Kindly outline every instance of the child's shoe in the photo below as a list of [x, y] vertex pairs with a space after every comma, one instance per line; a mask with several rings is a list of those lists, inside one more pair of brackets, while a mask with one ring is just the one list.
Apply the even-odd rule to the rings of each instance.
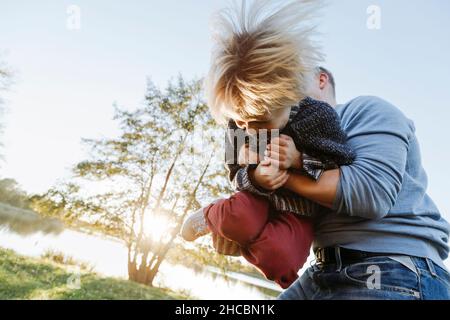
[[187, 218], [183, 224], [181, 231], [181, 235], [185, 241], [193, 241], [211, 232], [210, 231], [206, 222], [203, 211], [203, 208], [202, 208], [192, 214]]

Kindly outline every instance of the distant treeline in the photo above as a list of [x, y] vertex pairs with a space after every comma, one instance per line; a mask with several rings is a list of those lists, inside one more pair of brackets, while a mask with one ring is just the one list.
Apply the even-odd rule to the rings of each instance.
[[15, 180], [11, 179], [0, 179], [0, 229], [6, 228], [8, 230], [22, 235], [26, 235], [38, 232], [47, 233], [60, 233], [63, 229], [63, 225], [59, 220], [52, 218], [45, 218], [30, 209], [32, 199], [22, 190], [20, 188]]
[[18, 184], [14, 179], [0, 179], [0, 202], [16, 207], [24, 209], [30, 209], [30, 199], [26, 192], [21, 189]]

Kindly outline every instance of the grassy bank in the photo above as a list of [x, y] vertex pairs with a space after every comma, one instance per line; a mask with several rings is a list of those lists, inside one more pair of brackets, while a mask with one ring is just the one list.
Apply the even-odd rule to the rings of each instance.
[[170, 291], [157, 288], [152, 288], [121, 279], [101, 277], [93, 273], [81, 271], [79, 281], [77, 276], [72, 273], [70, 268], [64, 265], [55, 263], [51, 261], [43, 259], [38, 259], [21, 256], [12, 251], [0, 248], [0, 299], [160, 299], [183, 299], [187, 297]]

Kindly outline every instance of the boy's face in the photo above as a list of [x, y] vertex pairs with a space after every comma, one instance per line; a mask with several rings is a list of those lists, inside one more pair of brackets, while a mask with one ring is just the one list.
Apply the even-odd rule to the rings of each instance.
[[283, 129], [286, 125], [289, 119], [291, 107], [286, 107], [273, 111], [269, 114], [253, 119], [234, 119], [236, 124], [239, 128], [244, 129], [250, 134], [257, 133], [258, 130], [263, 129], [271, 130], [272, 129]]

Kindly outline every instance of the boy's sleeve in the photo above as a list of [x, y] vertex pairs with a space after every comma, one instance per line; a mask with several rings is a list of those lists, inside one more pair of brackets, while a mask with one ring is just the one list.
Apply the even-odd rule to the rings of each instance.
[[335, 169], [339, 166], [334, 162], [330, 161], [328, 162], [324, 162], [317, 158], [311, 156], [304, 152], [303, 151], [302, 156], [301, 173], [317, 181], [325, 170]]
[[307, 98], [301, 101], [300, 107], [291, 124], [287, 129], [293, 139], [297, 149], [305, 153], [303, 167], [310, 176], [317, 178], [313, 171], [315, 169], [322, 169], [326, 170], [339, 165], [346, 165], [351, 164], [355, 156], [354, 152], [348, 144], [346, 134], [341, 127], [341, 121], [335, 109], [325, 102]]
[[356, 153], [356, 158], [352, 164], [341, 166], [337, 192], [332, 209], [338, 213], [370, 219], [380, 219], [387, 215], [395, 203], [401, 188], [406, 165], [410, 137], [414, 134], [414, 125], [396, 107], [381, 99], [373, 97], [364, 98], [366, 100], [356, 100], [346, 112], [347, 119], [346, 124], [348, 135], [348, 142]]
[[341, 123], [338, 115], [335, 109], [331, 107], [328, 103], [307, 97], [301, 101], [290, 124], [284, 129], [284, 133], [291, 136], [297, 149], [302, 152], [302, 162], [301, 167], [298, 172], [317, 181], [325, 170], [336, 169], [341, 165], [350, 164], [354, 157], [353, 150], [348, 146], [346, 134], [341, 127]]
[[254, 186], [249, 177], [249, 171], [251, 168], [250, 166], [246, 166], [241, 168], [236, 172], [236, 174], [233, 180], [231, 180], [232, 183], [234, 188], [238, 191], [247, 191], [257, 195], [264, 196], [268, 197], [267, 196], [271, 195], [274, 191], [267, 191], [258, 187]]

